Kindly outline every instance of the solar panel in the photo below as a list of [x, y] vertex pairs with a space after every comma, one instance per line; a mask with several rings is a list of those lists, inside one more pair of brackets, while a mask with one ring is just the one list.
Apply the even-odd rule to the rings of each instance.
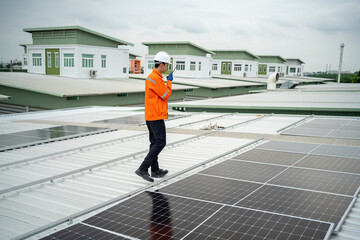
[[285, 167], [272, 165], [255, 163], [238, 161], [239, 160], [228, 160], [223, 162], [202, 171], [200, 173], [211, 175], [244, 180], [260, 182], [265, 182], [272, 178], [287, 168]]
[[144, 192], [94, 216], [84, 221], [86, 224], [123, 234], [140, 239], [148, 239], [154, 236], [162, 236], [165, 240], [170, 238], [179, 239], [183, 237], [213, 214], [221, 207], [221, 205], [212, 203], [205, 202], [172, 196], [167, 196], [160, 193]]
[[306, 218], [334, 223], [337, 226], [354, 198], [350, 197], [330, 194], [281, 187], [266, 185], [238, 203], [236, 205], [238, 206], [284, 214]]
[[351, 158], [337, 157], [326, 156], [316, 155], [309, 155], [294, 165], [296, 166], [308, 168], [320, 169], [334, 171], [353, 173], [360, 174], [360, 160]]
[[[138, 114], [140, 115], [135, 115], [122, 117], [116, 118], [107, 119], [103, 120], [93, 121], [93, 123], [100, 123], [119, 124], [128, 124], [141, 125], [146, 123], [145, 120], [144, 114]], [[174, 114], [169, 114], [168, 116], [168, 120], [175, 119], [182, 115]]]
[[244, 153], [234, 157], [234, 159], [244, 160], [249, 161], [259, 162], [275, 164], [286, 165], [291, 165], [295, 163], [306, 156], [305, 154], [293, 153], [284, 152], [278, 151], [274, 151], [262, 149], [253, 149]]
[[331, 119], [314, 119], [314, 120], [286, 130], [280, 134], [311, 136], [335, 138], [360, 139], [360, 125], [358, 120], [353, 120]]
[[325, 223], [302, 219], [279, 215], [240, 208], [225, 206], [209, 219], [189, 234], [185, 239], [208, 239], [212, 240], [219, 239], [270, 239], [324, 239], [328, 234], [331, 227], [329, 223]]
[[81, 239], [112, 240], [117, 240], [130, 239], [124, 237], [113, 234], [105, 231], [88, 226], [80, 223], [79, 223], [72, 226], [43, 238], [40, 239], [43, 240], [68, 240]]
[[360, 159], [360, 147], [343, 146], [329, 145], [322, 145], [320, 146], [311, 152], [311, 154], [315, 154], [322, 155], [340, 157], [353, 158]]
[[281, 151], [299, 153], [304, 153], [306, 154], [313, 150], [317, 147], [319, 146], [319, 144], [301, 143], [296, 142], [278, 141], [270, 141], [256, 147], [258, 149], [263, 149]]
[[19, 132], [15, 132], [10, 134], [4, 134], [0, 135], [0, 145], [9, 147], [10, 146], [23, 144], [40, 141], [52, 139], [61, 137], [74, 135], [83, 133], [87, 133], [101, 130], [107, 128], [91, 127], [76, 126], [70, 125], [64, 126], [58, 126], [49, 128], [37, 129]]
[[269, 183], [279, 185], [320, 191], [332, 193], [342, 194], [346, 195], [353, 196], [358, 193], [359, 188], [360, 184], [360, 175], [358, 175], [343, 173], [329, 172], [317, 170], [294, 168], [289, 168], [278, 176], [273, 179], [269, 181]]
[[237, 181], [210, 176], [206, 176], [197, 174], [191, 176], [180, 181], [174, 183], [161, 189], [161, 192], [182, 196], [222, 203], [229, 204], [234, 204], [261, 186], [261, 184], [259, 184], [241, 181]]

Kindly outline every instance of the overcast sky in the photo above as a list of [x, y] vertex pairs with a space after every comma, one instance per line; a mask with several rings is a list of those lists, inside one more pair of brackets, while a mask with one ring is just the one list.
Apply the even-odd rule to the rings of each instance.
[[331, 64], [331, 69], [337, 69], [339, 62], [340, 43], [345, 43], [343, 65], [343, 70], [356, 71], [360, 69], [360, 0], [214, 0], [142, 0], [64, 0], [60, 1], [44, 0], [11, 0], [1, 1], [0, 16], [0, 56], [2, 61], [7, 61], [11, 59], [21, 59], [23, 49], [18, 44], [32, 43], [31, 34], [23, 32], [23, 28], [78, 25], [129, 42], [135, 43], [134, 54], [146, 54], [146, 48], [141, 46], [141, 42], [148, 41], [189, 41], [208, 49], [243, 49], [258, 55], [279, 55], [285, 58], [298, 58], [305, 62], [305, 71], [325, 71], [327, 64]]

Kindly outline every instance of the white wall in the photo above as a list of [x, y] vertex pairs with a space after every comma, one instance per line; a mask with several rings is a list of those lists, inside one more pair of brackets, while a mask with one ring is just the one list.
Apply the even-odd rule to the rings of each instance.
[[[176, 62], [181, 61], [185, 62], [185, 70], [181, 70], [177, 69], [174, 73], [175, 78], [176, 77], [198, 78], [209, 78], [211, 77], [212, 59], [211, 57], [207, 57], [187, 55], [174, 55], [172, 56], [170, 55], [171, 58], [173, 58], [173, 64], [172, 68], [175, 68]], [[149, 61], [153, 61], [154, 55], [146, 55], [145, 58], [144, 67], [144, 71], [145, 75], [149, 75], [152, 71], [154, 69], [149, 69], [148, 67], [148, 63]], [[190, 64], [191, 62], [195, 62], [195, 70], [190, 70]], [[199, 72], [199, 62], [201, 62], [201, 69]]]
[[[45, 74], [45, 69], [46, 65], [45, 58], [45, 49], [60, 49], [60, 76], [79, 78], [90, 78], [90, 70], [96, 70], [97, 72], [96, 78], [128, 78], [129, 62], [129, 50], [125, 48], [113, 48], [79, 45], [64, 45], [36, 46], [28, 45], [28, 72], [32, 73]], [[82, 67], [82, 54], [94, 54], [93, 67]], [[64, 67], [64, 53], [74, 53], [74, 67]], [[42, 53], [42, 66], [37, 67], [32, 65], [32, 53]], [[106, 55], [106, 68], [101, 68], [101, 55]], [[126, 73], [122, 73], [124, 68], [126, 68]]]
[[[211, 64], [217, 64], [217, 69], [216, 71], [212, 70], [212, 75], [221, 75], [221, 62], [231, 62], [232, 64], [231, 75], [235, 76], [239, 76], [244, 77], [246, 74], [246, 77], [257, 77], [258, 73], [258, 66], [259, 62], [258, 61], [242, 60], [228, 60], [224, 59], [222, 60], [213, 60]], [[241, 64], [241, 71], [234, 71], [234, 68], [235, 64]], [[246, 72], [245, 69], [245, 65], [248, 65], [248, 69]], [[250, 69], [250, 64], [251, 66], [251, 72]]]

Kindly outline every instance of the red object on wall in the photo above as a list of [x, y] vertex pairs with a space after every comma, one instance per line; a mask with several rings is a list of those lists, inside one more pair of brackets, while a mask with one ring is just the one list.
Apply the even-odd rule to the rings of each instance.
[[130, 71], [135, 74], [140, 74], [141, 72], [141, 61], [139, 60], [131, 60], [131, 62]]

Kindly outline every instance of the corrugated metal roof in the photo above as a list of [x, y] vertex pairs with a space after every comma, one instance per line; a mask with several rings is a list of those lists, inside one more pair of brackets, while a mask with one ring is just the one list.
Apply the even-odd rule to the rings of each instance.
[[[22, 73], [0, 73], [0, 85], [22, 89], [51, 95], [60, 97], [75, 96], [101, 95], [123, 93], [144, 92], [144, 82], [131, 79], [79, 79], [56, 76]], [[188, 89], [194, 87], [174, 84], [172, 89], [177, 90]], [[56, 88], [53, 86], [56, 85]]]
[[[147, 153], [149, 143], [146, 127], [136, 124], [120, 124], [117, 131], [108, 132], [17, 149], [0, 153], [1, 162], [0, 167], [0, 190], [3, 196], [0, 200], [0, 239], [7, 239], [31, 232], [36, 233], [42, 230], [51, 229], [31, 238], [36, 239], [67, 225], [57, 226], [70, 220], [76, 222], [76, 218], [87, 213], [94, 214], [94, 211], [152, 186], [138, 177], [133, 173]], [[169, 169], [170, 176], [177, 176], [173, 181], [191, 174], [193, 166], [201, 167], [207, 161], [219, 162], [241, 152], [251, 149], [256, 145], [254, 141], [262, 137], [266, 140], [277, 139], [291, 139], [296, 141], [359, 146], [360, 142], [355, 140], [334, 141], [334, 139], [309, 138], [279, 135], [279, 131], [308, 120], [311, 116], [262, 115], [234, 113], [230, 114], [218, 113], [185, 113], [171, 112], [180, 116], [167, 121], [167, 146], [159, 156], [161, 167]], [[18, 131], [64, 124], [91, 126], [116, 127], [116, 124], [94, 123], [96, 121], [143, 114], [139, 108], [96, 107], [75, 109], [46, 111], [27, 114], [15, 114], [0, 118], [1, 126], [9, 126], [8, 132]], [[359, 223], [359, 207], [357, 202], [340, 232], [332, 239], [356, 239]], [[165, 182], [159, 181], [154, 184], [168, 184]]]

